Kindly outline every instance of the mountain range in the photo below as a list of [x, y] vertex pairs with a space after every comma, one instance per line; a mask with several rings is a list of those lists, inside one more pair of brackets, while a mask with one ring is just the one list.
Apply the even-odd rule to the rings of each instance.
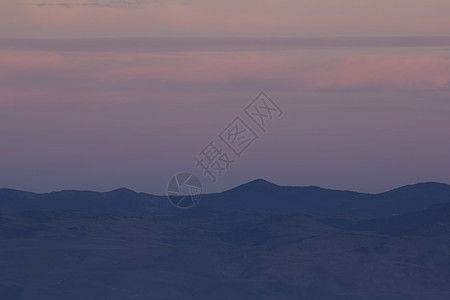
[[368, 194], [311, 187], [282, 187], [260, 179], [222, 193], [203, 195], [199, 204], [191, 209], [181, 210], [172, 207], [166, 198], [122, 189], [103, 193], [84, 191], [64, 191], [46, 194], [39, 194], [6, 189], [0, 189], [0, 299], [320, 299], [450, 299], [450, 186], [438, 183], [421, 183], [378, 194]]
[[[209, 194], [202, 195], [201, 201], [193, 210], [221, 212], [232, 212], [255, 211], [263, 214], [286, 213], [303, 213], [315, 216], [370, 217], [378, 217], [406, 213], [427, 208], [435, 204], [450, 202], [450, 185], [439, 183], [422, 183], [405, 186], [387, 192], [376, 194], [372, 194], [326, 189], [314, 186], [300, 187], [278, 186], [262, 179], [258, 179], [221, 193]], [[76, 191], [64, 191], [41, 194], [8, 189], [0, 189], [0, 212], [16, 212], [38, 210], [75, 210], [89, 212], [109, 213], [126, 216], [159, 216], [180, 215], [180, 211], [170, 205], [165, 196], [159, 196], [143, 193], [137, 193], [126, 188], [122, 188], [108, 192]]]

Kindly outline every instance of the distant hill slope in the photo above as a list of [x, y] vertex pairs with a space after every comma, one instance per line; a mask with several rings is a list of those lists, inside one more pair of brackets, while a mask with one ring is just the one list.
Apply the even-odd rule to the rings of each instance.
[[426, 209], [396, 216], [387, 216], [379, 218], [364, 220], [332, 219], [324, 219], [320, 221], [323, 223], [337, 228], [358, 231], [368, 231], [395, 236], [421, 235], [422, 236], [450, 236], [450, 203], [440, 203]]
[[15, 212], [45, 210], [73, 210], [114, 214], [126, 216], [142, 216], [173, 214], [174, 211], [168, 202], [165, 197], [158, 196], [142, 193], [137, 193], [128, 189], [123, 188], [107, 192], [77, 191], [70, 190], [41, 194], [8, 189], [0, 189], [0, 212]]
[[367, 218], [386, 216], [405, 213], [421, 210], [436, 204], [450, 202], [450, 186], [442, 183], [422, 183], [401, 187], [381, 194], [369, 194], [347, 191], [325, 189], [313, 186], [307, 187], [295, 187], [279, 186], [263, 180], [259, 179], [221, 193], [203, 195], [198, 206], [186, 211], [180, 211], [169, 204], [166, 197], [134, 192], [127, 189], [120, 189], [109, 192], [71, 191], [64, 191], [45, 194], [40, 194], [7, 189], [0, 189], [0, 212], [16, 212], [38, 210], [74, 210], [105, 213], [127, 216], [152, 216], [157, 217], [185, 215], [185, 218], [202, 218], [210, 214], [220, 214], [222, 218], [238, 212], [247, 216], [260, 214], [264, 216], [281, 213], [303, 213], [318, 216], [332, 216]]
[[256, 180], [219, 194], [205, 195], [199, 206], [226, 211], [234, 211], [238, 210], [283, 213], [304, 213], [319, 216], [350, 216], [370, 217], [400, 214], [424, 209], [436, 204], [450, 202], [450, 186], [442, 183], [421, 183], [402, 187], [388, 192], [377, 194], [368, 194], [349, 191], [331, 190], [312, 186], [306, 187], [293, 187], [279, 186], [263, 180]]

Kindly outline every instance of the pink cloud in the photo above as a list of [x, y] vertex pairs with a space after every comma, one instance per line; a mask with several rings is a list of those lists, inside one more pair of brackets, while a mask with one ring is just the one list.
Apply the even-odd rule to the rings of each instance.
[[172, 80], [189, 82], [202, 83], [225, 81], [233, 79], [236, 80], [244, 78], [263, 79], [274, 78], [276, 70], [280, 70], [286, 63], [282, 58], [274, 56], [270, 57], [256, 53], [223, 53], [219, 54], [195, 53], [181, 53], [177, 55], [172, 55], [160, 56], [156, 59], [151, 59], [140, 61], [118, 68], [107, 69], [101, 72], [97, 73], [96, 78], [102, 80], [111, 80], [115, 81], [126, 80], [147, 79]]
[[309, 88], [317, 89], [330, 88], [343, 88], [348, 89], [362, 87], [417, 88], [439, 88], [448, 87], [450, 83], [450, 58], [445, 56], [431, 55], [365, 55], [361, 56], [355, 56], [311, 67], [307, 77], [305, 79]]
[[22, 51], [18, 52], [6, 51], [0, 51], [0, 67], [18, 69], [78, 69], [82, 67], [88, 62], [80, 56], [76, 57], [68, 54], [49, 52], [31, 52]]
[[450, 57], [440, 54], [418, 54], [400, 55], [394, 54], [362, 55], [341, 54], [325, 62], [323, 55], [290, 51], [268, 52], [211, 52], [141, 53], [130, 56], [126, 53], [78, 52], [15, 52], [2, 51], [0, 57], [0, 88], [3, 94], [1, 102], [21, 101], [21, 99], [32, 98], [42, 101], [50, 99], [57, 101], [85, 101], [90, 98], [105, 101], [129, 101], [133, 99], [147, 98], [150, 91], [163, 97], [201, 88], [206, 91], [245, 89], [254, 91], [274, 87], [280, 89], [286, 88], [294, 92], [307, 90], [383, 88], [396, 89], [446, 89], [450, 84]]

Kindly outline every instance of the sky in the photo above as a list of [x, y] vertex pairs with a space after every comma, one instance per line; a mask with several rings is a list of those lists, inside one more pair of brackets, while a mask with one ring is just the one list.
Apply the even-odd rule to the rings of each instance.
[[[314, 186], [377, 193], [408, 184], [431, 181], [450, 183], [450, 2], [446, 0], [340, 0], [279, 0], [275, 1], [161, 0], [70, 0], [0, 0], [0, 187], [42, 192], [70, 189], [105, 191], [125, 187], [141, 192], [164, 194], [170, 178], [180, 172], [191, 172], [200, 179], [206, 192], [222, 191], [257, 178], [263, 178], [279, 185]], [[218, 135], [239, 116], [258, 137], [239, 158], [223, 144]], [[234, 161], [214, 183], [193, 160], [213, 141]], [[284, 113], [268, 121], [264, 132], [243, 111], [263, 90]]]

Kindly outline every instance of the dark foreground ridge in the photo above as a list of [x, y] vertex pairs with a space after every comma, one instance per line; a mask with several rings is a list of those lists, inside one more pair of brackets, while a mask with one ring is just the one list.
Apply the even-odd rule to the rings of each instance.
[[428, 183], [412, 185], [375, 195], [310, 187], [281, 187], [260, 179], [219, 194], [205, 195], [200, 204], [192, 209], [180, 211], [172, 207], [165, 198], [123, 189], [102, 193], [83, 191], [64, 191], [46, 194], [37, 194], [0, 188], [0, 299], [255, 299], [450, 299], [450, 187], [444, 184]]
[[[56, 211], [26, 212], [0, 215], [0, 299], [7, 299], [405, 299], [450, 299], [450, 224], [449, 217], [434, 219], [437, 208], [414, 213], [416, 218], [424, 221], [410, 230], [412, 215], [391, 217], [387, 223], [377, 219], [361, 227], [332, 225], [304, 214], [282, 215], [272, 216], [258, 222], [218, 223], [214, 220], [204, 219], [201, 225], [136, 217], [128, 217], [82, 212]], [[385, 228], [394, 223], [392, 234]], [[205, 224], [214, 225], [204, 229]], [[445, 204], [448, 212], [450, 204]]]

